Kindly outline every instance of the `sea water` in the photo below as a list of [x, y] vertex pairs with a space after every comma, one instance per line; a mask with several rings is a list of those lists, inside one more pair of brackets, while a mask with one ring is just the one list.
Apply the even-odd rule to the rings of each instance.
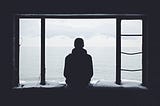
[[[97, 80], [102, 79], [115, 82], [116, 78], [116, 48], [114, 47], [86, 47], [87, 53], [91, 55], [92, 56], [93, 66], [94, 76], [93, 74], [92, 80]], [[20, 50], [20, 66], [19, 64], [20, 72], [20, 81], [35, 81], [39, 82], [40, 81], [41, 61], [41, 54], [40, 47], [21, 47]], [[46, 81], [50, 81], [54, 80], [59, 81], [64, 81], [65, 79], [63, 75], [65, 58], [71, 52], [73, 48], [71, 47], [46, 47], [45, 55], [46, 73]], [[139, 54], [132, 56], [133, 55], [130, 56], [122, 54], [121, 57], [121, 68], [130, 69], [141, 69], [142, 67], [142, 56], [143, 55]], [[138, 71], [134, 72], [130, 71], [121, 71], [121, 75], [122, 79], [133, 80], [141, 81], [142, 79], [142, 71]], [[135, 47], [125, 47], [127, 48], [122, 48], [122, 51], [134, 52], [139, 51], [139, 48]]]

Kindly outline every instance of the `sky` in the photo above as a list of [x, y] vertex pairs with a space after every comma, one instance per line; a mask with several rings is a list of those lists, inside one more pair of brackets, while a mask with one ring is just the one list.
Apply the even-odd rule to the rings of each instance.
[[[115, 46], [116, 42], [116, 19], [112, 18], [114, 19], [46, 19], [45, 29], [46, 33], [45, 32], [46, 40], [46, 46], [62, 46], [60, 47], [69, 46], [73, 46], [74, 39], [78, 37], [84, 38], [85, 46], [91, 47], [90, 46], [102, 47], [106, 46], [107, 47], [111, 47]], [[40, 46], [41, 23], [41, 19], [20, 19], [20, 45], [25, 46], [34, 47]], [[142, 34], [142, 21], [140, 20], [131, 20], [133, 21], [128, 20], [124, 20], [121, 22], [122, 28], [121, 33], [124, 34]], [[123, 37], [122, 40], [122, 44], [126, 46], [137, 46], [141, 45], [141, 40], [142, 40], [139, 36], [138, 38], [134, 37]]]

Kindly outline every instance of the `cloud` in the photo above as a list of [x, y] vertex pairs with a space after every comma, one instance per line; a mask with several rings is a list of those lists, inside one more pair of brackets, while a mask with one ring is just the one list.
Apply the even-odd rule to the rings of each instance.
[[[111, 37], [115, 35], [116, 27], [116, 19], [46, 19], [46, 36], [47, 38], [55, 36], [59, 36], [63, 35], [68, 36], [72, 38], [76, 36], [82, 36], [87, 37], [99, 35], [104, 35], [109, 36]], [[41, 28], [40, 19], [20, 19], [20, 35], [23, 36], [39, 36], [41, 32]]]
[[122, 28], [122, 32], [121, 30], [122, 34], [133, 34], [131, 35], [136, 34], [140, 34], [141, 36], [142, 32], [142, 20], [122, 20], [121, 24]]
[[[61, 47], [68, 46], [73, 47], [73, 43], [75, 38], [80, 37], [84, 39], [86, 47], [95, 46], [101, 47], [108, 46], [112, 47], [115, 46], [116, 42], [116, 19], [46, 19], [46, 46], [56, 46]], [[41, 26], [40, 24], [41, 20], [39, 19], [20, 19], [20, 44], [23, 46], [36, 47], [40, 47], [41, 43], [40, 40]], [[138, 33], [142, 30], [141, 27], [142, 21], [138, 20], [138, 21], [126, 21], [122, 21], [122, 29], [126, 27], [127, 25], [127, 29], [126, 30], [130, 32], [131, 31]], [[142, 40], [141, 38], [133, 37], [122, 37], [122, 45], [125, 47], [137, 47], [142, 45]], [[137, 28], [136, 25], [140, 25]], [[128, 26], [127, 23], [127, 22], [128, 22]]]
[[121, 46], [124, 47], [137, 47], [142, 48], [142, 37], [138, 37], [130, 36], [128, 37], [122, 37], [121, 40]]
[[41, 40], [40, 36], [36, 36], [32, 37], [28, 36], [24, 36], [20, 38], [20, 47], [40, 47], [41, 45]]
[[20, 36], [24, 37], [22, 36], [28, 36], [32, 37], [36, 36], [40, 36], [41, 32], [41, 20], [39, 19], [22, 19], [18, 20], [20, 21]]
[[110, 36], [115, 35], [116, 22], [115, 19], [46, 19], [46, 35], [47, 37], [58, 36], [65, 35], [70, 37], [81, 36], [87, 37], [94, 36], [102, 34], [108, 36], [108, 35]]

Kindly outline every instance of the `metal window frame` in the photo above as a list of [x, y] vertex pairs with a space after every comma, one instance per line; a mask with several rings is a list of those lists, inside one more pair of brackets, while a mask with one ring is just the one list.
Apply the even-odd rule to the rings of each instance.
[[101, 19], [106, 18], [104, 19], [111, 18], [115, 18], [116, 20], [116, 84], [121, 84], [121, 20], [142, 20], [142, 27], [143, 33], [142, 31], [143, 36], [142, 43], [142, 84], [143, 86], [147, 86], [148, 82], [148, 43], [147, 22], [147, 16], [143, 14], [15, 14], [13, 20], [14, 25], [13, 28], [13, 69], [13, 87], [19, 86], [19, 19], [22, 18], [40, 18], [41, 20], [41, 79], [40, 84], [45, 85], [45, 18], [50, 18], [69, 19]]

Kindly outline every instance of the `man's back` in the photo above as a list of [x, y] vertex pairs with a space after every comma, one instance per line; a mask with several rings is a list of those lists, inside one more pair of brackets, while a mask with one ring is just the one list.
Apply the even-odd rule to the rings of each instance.
[[93, 76], [93, 72], [92, 57], [89, 55], [88, 55], [86, 50], [84, 49], [73, 49], [71, 54], [70, 54], [65, 58], [65, 62], [64, 75], [66, 77], [66, 81], [67, 85], [72, 87], [74, 86], [78, 87], [82, 87], [87, 86], [90, 81], [91, 77]]

